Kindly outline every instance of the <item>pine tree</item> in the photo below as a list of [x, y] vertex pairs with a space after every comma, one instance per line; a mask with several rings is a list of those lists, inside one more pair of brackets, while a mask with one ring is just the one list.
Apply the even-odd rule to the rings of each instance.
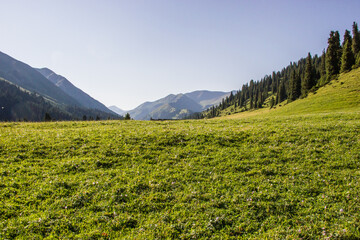
[[301, 93], [301, 80], [298, 74], [297, 74], [295, 69], [294, 68], [290, 75], [289, 86], [289, 100], [292, 101], [293, 101], [300, 97]]
[[124, 116], [124, 120], [130, 120], [131, 118], [129, 113], [126, 113], [125, 118]]
[[254, 101], [254, 107], [255, 109], [258, 108], [258, 91], [255, 90]]
[[326, 75], [326, 65], [325, 61], [326, 57], [325, 49], [324, 49], [322, 54], [321, 57], [320, 70], [319, 68], [320, 75], [321, 77], [325, 77]]
[[356, 22], [353, 22], [353, 27], [352, 32], [353, 36], [352, 41], [352, 50], [355, 56], [357, 56], [357, 55], [360, 51], [360, 34], [358, 28], [358, 26]]
[[344, 35], [344, 44], [342, 56], [341, 61], [341, 72], [345, 72], [350, 71], [355, 62], [354, 54], [353, 53], [351, 43], [351, 38], [345, 37]]
[[338, 57], [338, 68], [340, 72], [341, 63], [342, 49], [342, 48], [340, 44], [340, 35], [338, 31], [336, 31], [334, 35], [334, 40], [335, 38], [338, 43], [338, 51], [337, 49], [338, 55], [337, 55]]
[[275, 72], [273, 72], [272, 75], [272, 93], [276, 93], [277, 91], [277, 83], [278, 79], [277, 81], [277, 76]]
[[326, 54], [326, 65], [327, 81], [331, 80], [331, 78], [335, 75], [339, 73], [339, 66], [340, 60], [339, 56], [340, 48], [340, 40], [338, 32], [331, 31], [330, 36], [328, 40], [328, 46]]
[[352, 45], [352, 50], [354, 55], [355, 61], [355, 67], [360, 67], [360, 33], [358, 29], [357, 23], [354, 22], [353, 25], [352, 34], [353, 32]]
[[349, 41], [350, 41], [350, 44], [352, 44], [352, 38], [350, 34], [350, 31], [346, 30], [345, 31], [343, 40], [342, 47], [344, 47], [346, 42]]
[[46, 112], [45, 115], [44, 120], [47, 121], [51, 121], [52, 119], [49, 113]]
[[308, 56], [306, 60], [305, 70], [305, 74], [304, 78], [302, 82], [301, 88], [301, 92], [302, 96], [306, 96], [309, 90], [315, 85], [314, 82], [314, 78], [312, 62], [312, 58], [310, 53], [308, 53]]
[[289, 95], [288, 102], [290, 102], [296, 99], [294, 95], [295, 95], [294, 93], [295, 79], [294, 74], [294, 70], [293, 70], [290, 75], [289, 86]]
[[276, 102], [278, 103], [276, 104], [280, 103], [286, 99], [286, 92], [284, 80], [283, 78], [280, 83], [280, 85], [278, 89], [277, 100]]

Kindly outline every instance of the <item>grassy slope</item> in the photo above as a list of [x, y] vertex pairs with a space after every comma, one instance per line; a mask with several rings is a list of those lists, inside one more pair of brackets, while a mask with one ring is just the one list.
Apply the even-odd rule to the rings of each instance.
[[360, 68], [357, 69], [339, 76], [338, 80], [333, 80], [327, 85], [321, 88], [315, 93], [310, 93], [307, 98], [297, 100], [289, 104], [281, 103], [282, 107], [277, 106], [276, 109], [263, 109], [231, 115], [223, 117], [229, 119], [244, 118], [256, 116], [268, 117], [269, 116], [288, 116], [293, 115], [316, 114], [323, 113], [346, 112], [360, 111]]
[[[271, 111], [264, 115], [248, 117], [261, 111], [249, 113], [232, 120], [224, 119], [193, 121], [175, 121], [155, 122], [133, 121], [27, 123], [0, 123], [0, 239], [110, 239], [299, 239], [317, 239], [329, 237], [337, 239], [360, 239], [360, 117], [359, 108], [346, 100], [340, 109], [336, 107], [338, 100], [332, 96], [333, 104], [321, 109], [321, 96], [327, 97], [327, 93], [337, 89], [345, 91], [356, 99], [358, 86], [349, 76], [357, 71], [345, 75], [346, 81], [342, 78], [310, 97]], [[306, 102], [311, 98], [318, 99], [314, 111], [326, 114], [311, 114], [308, 107], [295, 113], [288, 110], [292, 105]], [[343, 88], [352, 84], [353, 88]], [[330, 108], [337, 110], [331, 114]]]

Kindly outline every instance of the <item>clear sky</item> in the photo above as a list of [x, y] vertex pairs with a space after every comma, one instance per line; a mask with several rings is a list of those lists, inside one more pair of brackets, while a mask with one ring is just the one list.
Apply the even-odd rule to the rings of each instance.
[[153, 101], [172, 93], [183, 93], [198, 90], [214, 90], [227, 91], [239, 89], [245, 83], [252, 79], [257, 80], [275, 70], [280, 70], [292, 61], [297, 61], [309, 53], [320, 54], [327, 45], [327, 39], [331, 30], [339, 30], [342, 37], [346, 28], [351, 30], [353, 21], [360, 23], [360, 0], [354, 0], [115, 0], [0, 0], [0, 51], [9, 55], [34, 67], [47, 67], [70, 80], [73, 84], [108, 106], [115, 105], [123, 109], [129, 110], [146, 101]]

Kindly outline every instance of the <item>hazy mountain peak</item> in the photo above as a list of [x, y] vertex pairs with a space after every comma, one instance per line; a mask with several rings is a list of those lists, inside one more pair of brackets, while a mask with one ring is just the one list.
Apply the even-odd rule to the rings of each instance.
[[208, 108], [221, 102], [221, 100], [230, 94], [230, 92], [211, 91], [203, 90], [198, 90], [190, 93], [170, 94], [165, 97], [152, 102], [145, 102], [140, 105], [136, 108], [132, 110], [128, 111], [132, 118], [139, 120], [147, 120], [151, 118], [156, 119], [178, 119], [195, 112], [200, 112]]
[[114, 112], [120, 115], [123, 115], [127, 113], [128, 112], [127, 110], [123, 110], [123, 109], [117, 107], [117, 106], [114, 105], [112, 106], [107, 107]]

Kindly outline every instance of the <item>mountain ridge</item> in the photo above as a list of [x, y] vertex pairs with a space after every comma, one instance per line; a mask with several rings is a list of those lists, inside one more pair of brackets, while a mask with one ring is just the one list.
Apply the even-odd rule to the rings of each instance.
[[0, 76], [8, 81], [13, 83], [16, 85], [28, 90], [32, 92], [36, 92], [42, 95], [46, 98], [53, 101], [63, 104], [74, 106], [80, 106], [81, 104], [73, 98], [66, 94], [66, 93], [51, 82], [40, 73], [27, 64], [15, 59], [8, 55], [0, 51]]
[[[73, 97], [68, 94], [38, 71], [27, 64], [16, 59], [0, 51], [0, 68], [1, 90], [1, 98], [2, 110], [10, 111], [4, 116], [5, 112], [0, 112], [2, 121], [16, 121], [20, 120], [37, 121], [43, 121], [46, 113], [52, 115], [52, 119], [61, 120], [98, 119], [116, 119], [121, 118], [115, 113], [103, 106], [105, 108], [91, 108], [91, 106], [85, 106]], [[57, 82], [60, 85], [74, 86], [69, 81], [64, 78]], [[79, 89], [72, 87], [85, 96], [91, 97]], [[100, 103], [93, 99], [94, 102]]]
[[221, 102], [224, 97], [229, 96], [231, 92], [212, 91], [206, 90], [199, 90], [187, 93], [171, 94], [157, 100], [151, 102], [147, 101], [141, 104], [137, 107], [131, 110], [127, 111], [133, 119], [138, 120], [163, 119], [181, 119], [196, 112], [200, 112], [205, 110], [208, 108]]
[[120, 115], [123, 115], [127, 113], [128, 112], [127, 110], [123, 110], [123, 109], [116, 107], [118, 106], [113, 105], [108, 107], [107, 108], [116, 113]]
[[103, 104], [101, 103], [97, 100], [93, 98], [82, 90], [73, 85], [69, 80], [62, 76], [57, 74], [53, 71], [51, 69], [44, 67], [46, 68], [33, 68], [39, 72], [46, 78], [62, 90], [71, 97], [75, 99], [78, 102], [84, 107], [91, 109], [97, 109], [106, 112], [111, 113], [115, 113], [109, 109]]

